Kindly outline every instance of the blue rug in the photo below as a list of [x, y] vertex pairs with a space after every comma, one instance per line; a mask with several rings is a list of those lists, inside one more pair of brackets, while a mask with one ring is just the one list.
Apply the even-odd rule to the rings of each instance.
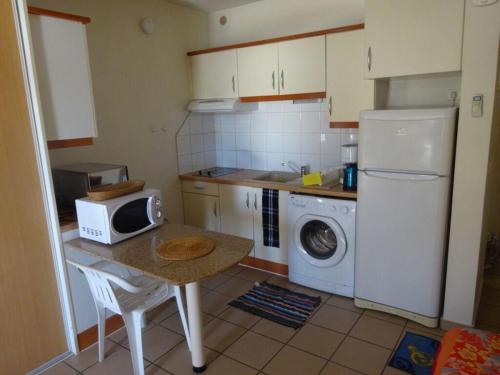
[[439, 341], [428, 337], [409, 332], [407, 332], [390, 361], [389, 366], [414, 375], [432, 375], [432, 367], [439, 345]]

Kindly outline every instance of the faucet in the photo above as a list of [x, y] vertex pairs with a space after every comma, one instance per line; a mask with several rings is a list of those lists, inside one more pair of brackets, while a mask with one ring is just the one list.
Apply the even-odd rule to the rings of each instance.
[[303, 177], [308, 171], [308, 167], [307, 165], [303, 165], [299, 167], [294, 161], [288, 161], [286, 162], [282, 162], [282, 166], [287, 167], [291, 170], [296, 173], [300, 173], [301, 177]]

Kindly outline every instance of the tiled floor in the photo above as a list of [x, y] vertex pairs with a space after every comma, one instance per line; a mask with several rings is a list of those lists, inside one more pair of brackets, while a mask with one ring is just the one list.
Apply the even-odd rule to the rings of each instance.
[[[256, 374], [279, 375], [296, 375], [373, 374], [394, 375], [405, 374], [385, 365], [407, 330], [438, 338], [444, 333], [439, 330], [431, 330], [401, 318], [373, 311], [365, 311], [354, 306], [351, 299], [309, 289], [291, 283], [286, 279], [255, 270], [236, 266], [221, 275], [202, 283], [205, 343], [208, 366], [205, 375], [252, 375]], [[248, 290], [256, 282], [265, 280], [295, 290], [322, 297], [322, 303], [305, 326], [297, 330], [291, 329], [228, 306], [227, 302]], [[147, 315], [149, 323], [143, 334], [143, 343], [146, 371], [147, 375], [192, 374], [190, 356], [174, 302], [170, 302], [165, 306]], [[122, 329], [106, 339], [106, 360], [97, 364], [97, 348], [94, 346], [48, 370], [46, 374], [66, 375], [85, 374], [132, 374], [131, 362], [126, 332]]]

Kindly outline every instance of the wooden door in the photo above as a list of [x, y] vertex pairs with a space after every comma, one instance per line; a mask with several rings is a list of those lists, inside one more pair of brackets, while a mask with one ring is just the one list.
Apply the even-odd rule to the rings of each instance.
[[360, 110], [373, 109], [374, 103], [374, 80], [364, 79], [364, 70], [363, 61], [364, 47], [363, 30], [352, 31], [332, 34], [327, 35], [327, 98], [329, 102], [329, 106], [330, 122], [358, 122]]
[[238, 95], [237, 56], [236, 49], [224, 51], [191, 56], [193, 87], [193, 99], [209, 99], [236, 98]]
[[239, 92], [240, 97], [260, 96], [269, 95], [276, 95], [279, 93], [278, 86], [278, 44], [266, 44], [257, 46], [243, 48], [237, 49], [238, 59], [238, 70]]
[[312, 37], [287, 41], [279, 43], [280, 92], [283, 95], [289, 94], [314, 93], [325, 92], [326, 83], [325, 50], [325, 35], [322, 36]]
[[183, 194], [184, 208], [184, 220], [185, 224], [199, 227], [205, 229], [215, 231], [220, 231], [220, 217], [219, 198], [214, 196], [199, 194], [188, 193], [184, 192]]
[[376, 78], [444, 72], [461, 70], [462, 39], [463, 33], [464, 9], [464, 0], [366, 0], [365, 5], [365, 76], [369, 78]]
[[0, 172], [2, 179], [0, 186], [0, 339], [0, 354], [1, 374], [23, 374], [67, 351], [67, 347], [62, 320], [61, 310], [42, 194], [42, 190], [28, 108], [12, 5], [12, 1], [1, 1], [0, 8], [2, 19], [0, 26]]

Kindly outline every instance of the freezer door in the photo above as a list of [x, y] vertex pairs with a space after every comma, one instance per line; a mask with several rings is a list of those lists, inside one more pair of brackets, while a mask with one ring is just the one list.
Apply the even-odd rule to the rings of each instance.
[[358, 157], [359, 169], [364, 170], [379, 170], [408, 172], [449, 176], [451, 171], [455, 141], [456, 109], [451, 107], [444, 109], [422, 110], [397, 110], [365, 111], [361, 113], [360, 118]]
[[438, 317], [440, 312], [444, 257], [447, 232], [449, 178], [424, 175], [410, 175], [391, 173], [370, 173], [359, 171], [358, 176], [358, 192], [356, 228], [355, 296], [361, 298], [430, 317]]

